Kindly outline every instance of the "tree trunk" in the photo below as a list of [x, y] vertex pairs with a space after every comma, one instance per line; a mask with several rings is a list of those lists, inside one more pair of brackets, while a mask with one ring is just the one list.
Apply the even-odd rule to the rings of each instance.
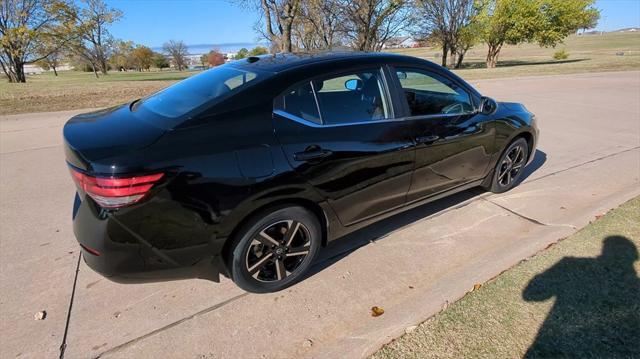
[[465, 52], [463, 51], [458, 54], [458, 58], [456, 64], [455, 63], [455, 68], [458, 69], [461, 67], [465, 54]]
[[52, 70], [53, 68], [54, 74], [57, 78], [58, 74], [55, 66], [51, 66]]
[[99, 76], [95, 65], [92, 64], [92, 69], [94, 74], [97, 80], [99, 77]]
[[282, 37], [282, 44], [281, 51], [290, 53], [293, 50], [292, 45], [292, 22], [288, 22], [283, 28]]
[[24, 63], [20, 62], [18, 62], [14, 65], [16, 66], [15, 70], [16, 74], [16, 81], [14, 82], [26, 83], [26, 77], [24, 71]]
[[455, 66], [457, 57], [457, 51], [456, 51], [452, 49], [450, 52], [449, 65], [451, 66]]
[[106, 59], [103, 56], [100, 60], [100, 66], [102, 74], [107, 75], [108, 67]]
[[448, 46], [449, 45], [445, 43], [443, 44], [442, 53], [442, 60], [441, 65], [444, 67], [448, 66], [447, 65], [447, 58], [449, 50]]
[[10, 83], [26, 83], [26, 77], [24, 71], [24, 63], [18, 58], [14, 58], [10, 57], [5, 65], [3, 63], [3, 70], [8, 78]]
[[486, 60], [486, 64], [487, 68], [495, 68], [497, 64], [498, 57], [501, 49], [502, 44], [490, 44], [489, 47]]

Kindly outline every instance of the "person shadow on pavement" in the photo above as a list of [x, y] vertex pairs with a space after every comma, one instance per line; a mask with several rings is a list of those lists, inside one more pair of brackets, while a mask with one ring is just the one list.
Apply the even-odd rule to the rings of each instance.
[[565, 257], [548, 270], [536, 276], [529, 282], [522, 295], [526, 301], [545, 301], [555, 296], [555, 303], [540, 329], [534, 342], [525, 354], [524, 358], [556, 357], [595, 358], [640, 358], [640, 280], [633, 266], [638, 257], [638, 251], [633, 242], [622, 236], [610, 236], [604, 239], [602, 254], [596, 258], [587, 258]]

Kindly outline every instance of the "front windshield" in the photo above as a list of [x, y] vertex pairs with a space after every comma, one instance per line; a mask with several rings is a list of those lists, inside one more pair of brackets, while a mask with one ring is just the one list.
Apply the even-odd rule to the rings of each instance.
[[262, 76], [261, 74], [237, 68], [228, 65], [224, 65], [209, 70], [181, 81], [143, 100], [139, 105], [164, 117], [173, 118], [181, 116], [193, 110], [202, 105], [229, 93], [239, 91], [249, 86]]

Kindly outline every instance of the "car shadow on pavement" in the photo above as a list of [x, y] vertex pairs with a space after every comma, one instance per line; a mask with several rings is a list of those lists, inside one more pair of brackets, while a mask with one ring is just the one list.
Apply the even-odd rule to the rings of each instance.
[[[469, 200], [486, 193], [482, 188], [476, 187], [423, 205], [380, 221], [363, 228], [330, 243], [320, 253], [318, 258], [304, 279], [312, 276], [329, 267], [356, 250], [372, 242], [384, 239], [389, 234], [424, 218], [452, 209], [461, 207], [467, 204]], [[543, 151], [537, 150], [534, 155], [534, 159], [526, 166], [520, 182], [532, 174], [545, 163], [547, 156]]]
[[523, 174], [518, 181], [518, 185], [519, 184], [528, 178], [532, 174], [540, 168], [546, 162], [547, 158], [546, 153], [538, 149], [534, 154], [532, 161], [524, 168]]
[[621, 236], [609, 236], [604, 239], [602, 253], [596, 258], [565, 257], [543, 273], [537, 275], [529, 282], [522, 295], [524, 300], [534, 302], [545, 301], [555, 297], [554, 304], [538, 333], [534, 342], [525, 354], [525, 358], [553, 357], [634, 358], [640, 357], [640, 282], [633, 265], [638, 258], [638, 249], [628, 238]]
[[358, 249], [370, 243], [381, 240], [391, 233], [415, 222], [438, 213], [449, 209], [461, 207], [469, 203], [467, 201], [486, 192], [481, 188], [473, 188], [427, 204], [414, 208], [372, 224], [336, 240], [331, 242], [320, 252], [319, 257], [306, 276], [308, 277], [312, 276], [329, 267]]

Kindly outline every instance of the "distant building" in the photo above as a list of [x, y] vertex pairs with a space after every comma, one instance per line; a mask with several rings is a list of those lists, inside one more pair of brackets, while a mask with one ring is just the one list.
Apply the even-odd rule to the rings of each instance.
[[[25, 74], [31, 74], [31, 75], [44, 73], [47, 72], [53, 72], [53, 69], [45, 70], [39, 66], [35, 64], [27, 64], [24, 66], [24, 70]], [[56, 71], [66, 71], [71, 70], [73, 69], [71, 65], [69, 64], [62, 64], [56, 67]]]
[[391, 38], [385, 42], [382, 49], [405, 48], [411, 48], [419, 46], [418, 42], [410, 36], [404, 36], [398, 37]]
[[24, 73], [27, 74], [40, 74], [44, 72], [45, 72], [41, 67], [34, 64], [26, 64], [28, 65], [24, 65]]

